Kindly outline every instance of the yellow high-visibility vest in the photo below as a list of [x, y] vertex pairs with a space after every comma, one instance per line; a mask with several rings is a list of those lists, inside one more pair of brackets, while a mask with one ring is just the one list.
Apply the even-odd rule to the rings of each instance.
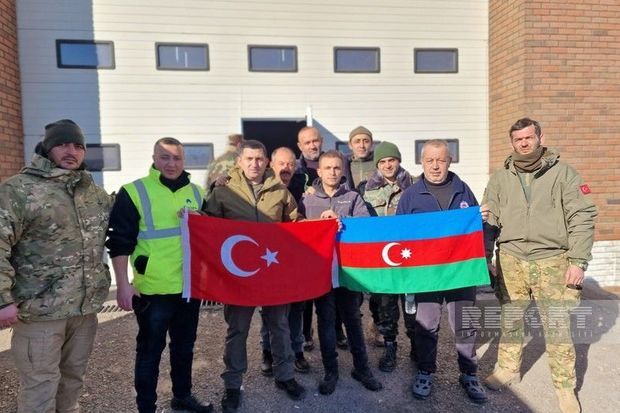
[[[178, 215], [179, 210], [186, 207], [192, 210], [199, 210], [202, 204], [204, 193], [203, 189], [191, 183], [174, 192], [160, 182], [160, 171], [151, 167], [149, 175], [124, 186], [140, 215], [139, 232], [136, 246], [130, 258], [134, 273], [133, 284], [138, 292], [151, 295], [181, 293], [183, 288], [183, 259], [182, 242], [180, 234], [180, 219]], [[139, 273], [135, 265], [135, 261], [138, 256], [149, 257], [144, 274]]]

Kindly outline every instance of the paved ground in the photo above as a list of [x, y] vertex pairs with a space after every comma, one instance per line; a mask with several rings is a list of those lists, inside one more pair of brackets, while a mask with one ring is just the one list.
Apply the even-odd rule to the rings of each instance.
[[[414, 400], [409, 391], [415, 369], [408, 359], [409, 344], [400, 336], [399, 367], [390, 375], [374, 369], [386, 388], [374, 394], [365, 390], [349, 376], [351, 357], [347, 351], [339, 351], [341, 380], [335, 393], [329, 397], [318, 395], [316, 388], [322, 374], [318, 349], [307, 354], [313, 369], [309, 375], [298, 374], [297, 379], [308, 388], [308, 396], [302, 402], [292, 402], [276, 389], [271, 380], [259, 374], [260, 355], [258, 336], [259, 319], [255, 317], [248, 344], [250, 366], [245, 378], [241, 413], [268, 412], [419, 412], [558, 412], [551, 384], [543, 342], [539, 337], [528, 340], [522, 371], [524, 380], [505, 391], [489, 393], [489, 403], [481, 406], [471, 403], [458, 384], [454, 340], [444, 319], [442, 326], [439, 354], [439, 372], [435, 377], [433, 393], [427, 401]], [[573, 326], [583, 337], [577, 337], [579, 395], [584, 412], [616, 412], [620, 410], [620, 361], [620, 328], [617, 324], [619, 308], [618, 290], [614, 296], [590, 284], [586, 294], [593, 299], [585, 301], [581, 307], [586, 326]], [[101, 322], [95, 350], [91, 360], [84, 393], [81, 399], [83, 412], [134, 412], [132, 373], [134, 351], [135, 321], [130, 313], [109, 313], [100, 315]], [[222, 310], [202, 310], [194, 366], [194, 391], [200, 398], [214, 403], [219, 410], [219, 401], [222, 395], [222, 383], [219, 375], [223, 368], [222, 356], [224, 324]], [[14, 412], [17, 384], [15, 372], [8, 349], [9, 331], [0, 331], [0, 412]], [[478, 350], [482, 377], [490, 372], [496, 359], [497, 338], [487, 333], [480, 337]], [[168, 362], [162, 362], [159, 390], [161, 411], [169, 412], [169, 401], [171, 394]], [[491, 294], [481, 294], [478, 300], [489, 309], [497, 305]], [[382, 349], [371, 347], [368, 352], [374, 368], [377, 364]]]

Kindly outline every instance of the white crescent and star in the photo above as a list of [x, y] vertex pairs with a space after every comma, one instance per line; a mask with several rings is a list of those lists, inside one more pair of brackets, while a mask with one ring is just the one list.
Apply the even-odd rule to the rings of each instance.
[[[244, 278], [253, 276], [260, 271], [260, 268], [247, 271], [239, 268], [232, 258], [232, 250], [239, 242], [249, 242], [259, 247], [259, 244], [249, 236], [237, 234], [229, 237], [223, 242], [220, 251], [220, 255], [222, 263], [228, 272], [236, 276]], [[272, 251], [268, 248], [266, 248], [265, 255], [261, 256], [260, 258], [266, 261], [267, 268], [272, 264], [279, 264], [277, 257], [278, 251]]]
[[[382, 258], [384, 262], [388, 265], [393, 267], [400, 266], [403, 262], [396, 262], [390, 259], [389, 254], [390, 249], [396, 246], [400, 246], [401, 244], [397, 242], [390, 242], [383, 247], [382, 252]], [[412, 255], [412, 251], [408, 248], [402, 248], [400, 252], [400, 256], [405, 260], [409, 259]]]

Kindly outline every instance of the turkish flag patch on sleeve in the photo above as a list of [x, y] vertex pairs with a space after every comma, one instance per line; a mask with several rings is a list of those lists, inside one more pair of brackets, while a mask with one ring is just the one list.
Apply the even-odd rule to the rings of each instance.
[[586, 195], [591, 193], [591, 190], [587, 184], [582, 184], [581, 186], [580, 184], [580, 189], [582, 193], [582, 194]]

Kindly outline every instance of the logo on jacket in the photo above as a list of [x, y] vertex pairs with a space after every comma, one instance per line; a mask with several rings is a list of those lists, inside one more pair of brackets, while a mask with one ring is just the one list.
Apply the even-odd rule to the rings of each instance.
[[587, 184], [582, 184], [581, 186], [580, 184], [580, 189], [582, 193], [582, 194], [586, 195], [591, 193], [591, 190]]
[[461, 201], [460, 205], [459, 206], [461, 209], [466, 208], [470, 207], [469, 206], [469, 204], [465, 201]]

